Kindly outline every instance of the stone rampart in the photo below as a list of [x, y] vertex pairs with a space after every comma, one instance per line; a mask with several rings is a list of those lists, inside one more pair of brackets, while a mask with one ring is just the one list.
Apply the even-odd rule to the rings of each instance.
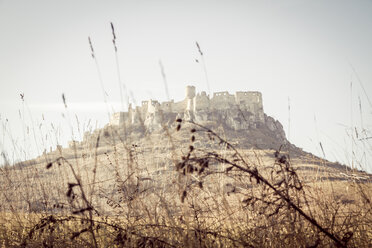
[[[110, 125], [115, 125], [115, 126], [136, 124], [141, 122], [150, 125], [160, 126], [158, 122], [162, 120], [161, 115], [174, 113], [178, 116], [183, 116], [187, 119], [206, 120], [213, 120], [213, 112], [230, 111], [233, 116], [238, 115], [245, 112], [248, 117], [244, 119], [248, 122], [244, 125], [230, 124], [234, 127], [241, 126], [252, 125], [256, 123], [264, 123], [265, 121], [263, 108], [262, 95], [260, 92], [254, 91], [238, 91], [233, 95], [226, 91], [214, 93], [212, 98], [203, 91], [203, 92], [196, 94], [195, 87], [193, 86], [187, 86], [185, 90], [185, 99], [176, 103], [174, 100], [160, 103], [155, 100], [143, 101], [141, 106], [137, 106], [133, 109], [131, 105], [129, 107], [127, 112], [122, 112], [114, 113], [110, 120]], [[229, 122], [234, 123], [233, 119]]]

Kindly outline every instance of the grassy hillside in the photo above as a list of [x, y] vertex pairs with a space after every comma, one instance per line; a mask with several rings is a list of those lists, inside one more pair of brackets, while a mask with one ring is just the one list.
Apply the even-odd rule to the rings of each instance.
[[318, 158], [286, 143], [274, 149], [259, 149], [244, 144], [245, 137], [234, 136], [222, 127], [210, 125], [206, 126], [178, 120], [168, 127], [156, 132], [149, 133], [138, 130], [123, 130], [109, 126], [92, 134], [83, 142], [72, 143], [71, 148], [61, 148], [33, 160], [1, 168], [0, 245], [6, 247], [216, 247], [367, 247], [372, 245], [372, 213], [371, 176]]

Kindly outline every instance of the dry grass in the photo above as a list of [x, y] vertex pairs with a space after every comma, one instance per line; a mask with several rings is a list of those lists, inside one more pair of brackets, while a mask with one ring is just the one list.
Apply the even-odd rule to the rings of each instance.
[[[36, 159], [0, 168], [0, 247], [372, 247], [372, 187], [370, 175], [355, 171], [346, 173], [341, 165], [333, 164], [305, 153], [293, 155], [287, 145], [275, 150], [256, 150], [234, 144], [242, 141], [252, 145], [237, 134], [229, 141], [223, 127], [209, 122], [205, 126], [168, 116], [173, 121], [163, 125], [160, 131], [150, 132], [145, 128], [143, 119], [137, 127], [119, 127], [107, 126], [86, 136], [83, 142], [74, 143], [70, 148], [60, 148], [50, 153], [46, 153]], [[124, 102], [120, 74], [115, 30], [111, 23], [121, 99]], [[104, 98], [107, 104], [103, 81], [90, 37], [89, 40], [92, 56], [95, 62]], [[208, 79], [203, 54], [198, 43], [196, 43], [203, 65], [209, 92]], [[67, 110], [68, 105], [63, 94], [63, 101]], [[167, 87], [164, 71], [162, 70], [164, 82]]]
[[237, 149], [210, 129], [191, 123], [185, 123], [180, 120], [167, 132], [169, 136], [161, 132], [142, 137], [135, 142], [124, 142], [119, 131], [109, 127], [94, 138], [92, 144], [80, 144], [70, 149], [63, 149], [53, 155], [45, 155], [37, 164], [1, 168], [1, 203], [0, 244], [5, 247], [198, 247], [321, 247], [328, 246], [369, 247], [372, 240], [371, 183], [354, 180], [328, 180], [341, 172], [337, 169], [305, 163], [306, 159], [297, 158], [292, 161], [283, 151]]

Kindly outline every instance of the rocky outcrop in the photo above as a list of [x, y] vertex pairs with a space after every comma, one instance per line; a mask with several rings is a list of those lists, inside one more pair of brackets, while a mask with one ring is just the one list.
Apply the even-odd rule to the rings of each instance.
[[268, 129], [272, 132], [275, 133], [275, 138], [283, 140], [287, 139], [286, 138], [286, 137], [282, 124], [277, 120], [265, 114], [265, 124]]

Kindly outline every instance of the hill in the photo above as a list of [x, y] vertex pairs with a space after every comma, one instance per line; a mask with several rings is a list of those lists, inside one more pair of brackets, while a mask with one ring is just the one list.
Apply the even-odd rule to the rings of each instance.
[[[0, 225], [0, 238], [5, 246], [57, 246], [169, 247], [204, 247], [227, 246], [249, 247], [326, 246], [369, 246], [371, 238], [371, 175], [317, 157], [300, 149], [286, 140], [282, 124], [262, 112], [262, 99], [251, 105], [252, 101], [243, 102], [243, 108], [235, 104], [217, 105], [219, 107], [197, 108], [196, 97], [187, 90], [186, 99], [179, 104], [180, 110], [163, 111], [165, 105], [151, 101], [152, 111], [148, 102], [135, 110], [114, 114], [110, 124], [85, 135], [83, 141], [71, 141], [68, 147], [60, 147], [33, 160], [22, 162], [10, 167], [1, 168], [1, 211], [3, 221]], [[226, 97], [231, 100], [229, 93], [218, 93], [216, 97]], [[189, 106], [185, 111], [182, 106]]]

